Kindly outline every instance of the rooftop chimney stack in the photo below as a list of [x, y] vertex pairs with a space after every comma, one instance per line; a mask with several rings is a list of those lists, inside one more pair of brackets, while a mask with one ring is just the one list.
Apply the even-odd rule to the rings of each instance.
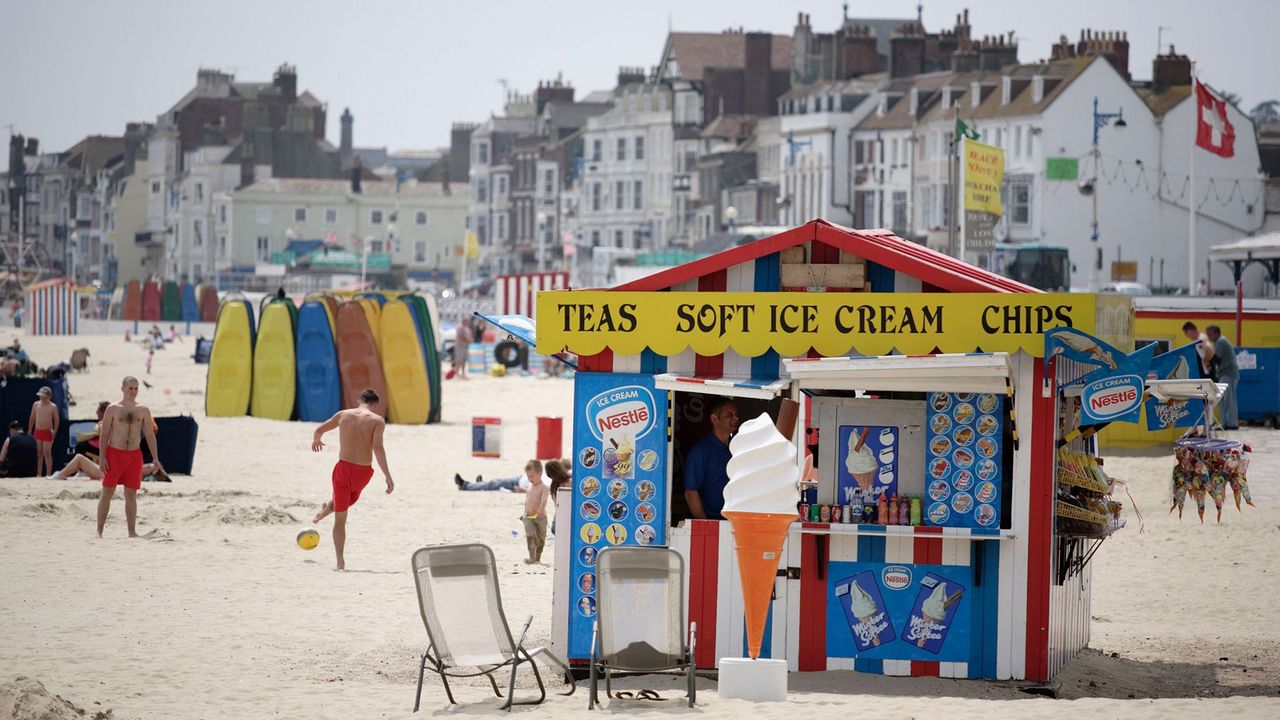
[[1191, 85], [1191, 61], [1186, 55], [1178, 55], [1171, 43], [1168, 54], [1156, 56], [1153, 61], [1152, 88], [1153, 92], [1160, 93], [1172, 87]]

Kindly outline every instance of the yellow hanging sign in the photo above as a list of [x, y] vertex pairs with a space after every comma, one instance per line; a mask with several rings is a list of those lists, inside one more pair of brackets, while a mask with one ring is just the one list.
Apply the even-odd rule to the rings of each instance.
[[[841, 356], [855, 351], [861, 355], [909, 354], [1025, 351], [1034, 356], [1043, 356], [1043, 333], [1057, 327], [1072, 327], [1096, 335], [1100, 307], [1094, 294], [803, 293], [791, 292], [659, 292], [545, 291], [537, 295], [537, 351], [543, 355], [566, 351], [591, 356], [607, 348], [620, 355], [637, 355], [647, 348], [662, 356], [675, 356], [690, 347], [700, 355], [720, 355], [730, 348], [750, 358], [772, 350], [786, 357], [804, 356], [812, 347], [825, 357]], [[1125, 313], [1132, 319], [1131, 304]]]

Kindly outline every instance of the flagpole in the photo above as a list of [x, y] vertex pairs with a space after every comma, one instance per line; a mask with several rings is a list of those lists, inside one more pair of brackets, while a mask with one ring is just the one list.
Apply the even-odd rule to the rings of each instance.
[[964, 137], [958, 137], [959, 149], [957, 175], [957, 191], [955, 200], [957, 212], [956, 216], [959, 253], [957, 258], [964, 263], [966, 250], [965, 223], [965, 217], [963, 205], [964, 199], [964, 187], [966, 172], [964, 160], [966, 156], [966, 145], [968, 141], [967, 131]]
[[1189, 278], [1188, 295], [1195, 295], [1197, 290], [1196, 224], [1197, 206], [1195, 184], [1195, 159], [1197, 152], [1197, 141], [1199, 117], [1198, 80], [1195, 71], [1195, 64], [1192, 60], [1191, 65], [1192, 91], [1191, 96], [1192, 117], [1190, 123], [1192, 138], [1190, 149], [1189, 172], [1189, 252], [1188, 256], [1189, 268]]

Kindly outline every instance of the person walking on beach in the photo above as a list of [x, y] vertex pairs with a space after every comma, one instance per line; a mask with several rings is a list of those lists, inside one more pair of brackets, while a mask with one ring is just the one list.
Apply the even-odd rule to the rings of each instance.
[[150, 409], [136, 402], [139, 389], [138, 379], [128, 375], [122, 382], [122, 400], [108, 407], [102, 421], [100, 439], [102, 453], [100, 467], [103, 473], [102, 484], [103, 488], [97, 510], [97, 534], [101, 539], [115, 489], [119, 485], [124, 485], [125, 511], [129, 538], [136, 538], [137, 493], [141, 486], [143, 471], [142, 442], [145, 438], [153, 460], [154, 470], [162, 471], [155, 434], [155, 426]]
[[543, 467], [540, 461], [534, 459], [525, 464], [525, 472], [529, 482], [524, 505], [524, 512], [522, 518], [529, 556], [525, 561], [526, 565], [540, 563], [545, 544], [547, 527], [546, 506], [549, 490], [542, 477]]
[[1239, 427], [1237, 404], [1237, 388], [1240, 379], [1240, 375], [1234, 346], [1222, 335], [1220, 327], [1216, 325], [1211, 325], [1206, 328], [1207, 337], [1213, 344], [1213, 359], [1216, 371], [1214, 377], [1215, 382], [1225, 383], [1228, 387], [1219, 405], [1220, 423], [1225, 430], [1235, 430]]
[[53, 471], [52, 445], [60, 423], [58, 408], [51, 402], [52, 390], [44, 385], [37, 393], [39, 399], [33, 404], [27, 428], [38, 444], [38, 459], [37, 476], [41, 477]]
[[338, 570], [345, 570], [344, 554], [346, 535], [346, 519], [349, 508], [356, 503], [361, 493], [373, 476], [372, 460], [375, 456], [384, 476], [387, 495], [394, 491], [394, 482], [388, 468], [383, 440], [386, 421], [372, 409], [381, 399], [373, 389], [366, 389], [360, 394], [360, 407], [340, 411], [314, 431], [312, 446], [313, 452], [321, 452], [325, 446], [322, 440], [325, 433], [336, 428], [339, 430], [339, 458], [332, 471], [332, 499], [324, 504], [312, 521], [318, 523], [330, 514], [334, 515], [333, 539]]

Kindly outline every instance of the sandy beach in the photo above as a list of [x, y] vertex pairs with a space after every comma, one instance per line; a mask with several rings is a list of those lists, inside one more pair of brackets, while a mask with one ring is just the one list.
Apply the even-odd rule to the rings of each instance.
[[[397, 491], [387, 496], [378, 474], [350, 515], [346, 573], [335, 572], [328, 522], [320, 524], [321, 546], [307, 553], [293, 543], [329, 492], [329, 471], [337, 455], [336, 440], [320, 455], [308, 451], [314, 424], [203, 416], [206, 366], [193, 363], [191, 338], [156, 355], [151, 375], [144, 375], [144, 350], [117, 337], [23, 338], [23, 345], [42, 366], [66, 359], [75, 347], [91, 348], [90, 371], [71, 375], [72, 419], [90, 418], [98, 400], [118, 398], [121, 376], [134, 373], [149, 383], [138, 398], [158, 415], [191, 414], [200, 424], [194, 474], [147, 485], [139, 496], [139, 530], [148, 540], [126, 540], [122, 501], [115, 502], [104, 540], [95, 539], [93, 517], [100, 486], [87, 480], [0, 479], [0, 718], [79, 717], [53, 694], [87, 712], [115, 718], [411, 718], [417, 658], [427, 642], [415, 604], [409, 554], [424, 544], [464, 540], [488, 543], [497, 555], [506, 614], [514, 625], [533, 615], [531, 635], [539, 645], [551, 635], [551, 546], [541, 566], [526, 566], [520, 527], [521, 495], [457, 492], [452, 475], [513, 476], [534, 448], [537, 415], [563, 415], [568, 449], [573, 382], [559, 379], [485, 378], [445, 382], [442, 424], [387, 427], [386, 444]], [[1222, 523], [1168, 514], [1172, 450], [1108, 457], [1107, 470], [1126, 484], [1144, 518], [1140, 522], [1123, 492], [1129, 526], [1104, 544], [1095, 557], [1092, 647], [1053, 682], [1057, 700], [1025, 692], [1031, 684], [870, 676], [846, 672], [792, 674], [789, 703], [758, 705], [717, 699], [713, 680], [701, 681], [698, 707], [690, 711], [679, 700], [615, 702], [607, 712], [640, 715], [695, 713], [705, 718], [731, 718], [748, 712], [767, 719], [854, 711], [874, 717], [968, 717], [1280, 717], [1280, 560], [1280, 431], [1251, 427], [1233, 434], [1255, 446], [1250, 485], [1257, 508], [1225, 509]], [[422, 714], [492, 714], [499, 704], [484, 683], [457, 683], [460, 706], [450, 709], [437, 680], [427, 678]], [[470, 458], [470, 417], [502, 416], [504, 457], [498, 460]], [[587, 701], [584, 681], [575, 696], [516, 711], [554, 718], [583, 716]], [[676, 680], [645, 678], [625, 683], [680, 698]]]

